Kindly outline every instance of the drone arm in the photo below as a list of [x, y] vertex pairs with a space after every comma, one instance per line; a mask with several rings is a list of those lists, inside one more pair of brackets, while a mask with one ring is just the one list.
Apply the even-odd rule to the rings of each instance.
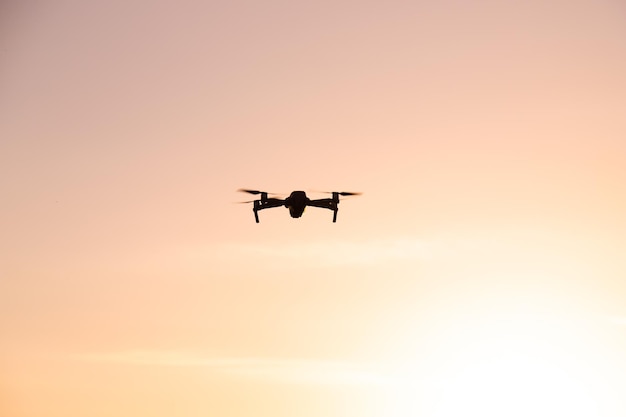
[[257, 210], [261, 210], [271, 208], [283, 206], [285, 204], [285, 200], [273, 198], [269, 198], [271, 199], [263, 200], [257, 200], [258, 202]]
[[334, 200], [329, 198], [324, 198], [326, 199], [321, 199], [311, 200], [306, 204], [309, 206], [323, 208], [331, 210], [335, 210], [337, 208], [337, 204]]
[[284, 200], [275, 198], [256, 200], [254, 202], [253, 212], [254, 212], [256, 224], [260, 222], [259, 220], [258, 211], [265, 209], [283, 206], [285, 202]]
[[335, 223], [337, 218], [338, 208], [339, 201], [338, 198], [327, 198], [325, 199], [310, 200], [307, 205], [315, 207], [323, 208], [328, 209], [333, 211], [333, 223]]

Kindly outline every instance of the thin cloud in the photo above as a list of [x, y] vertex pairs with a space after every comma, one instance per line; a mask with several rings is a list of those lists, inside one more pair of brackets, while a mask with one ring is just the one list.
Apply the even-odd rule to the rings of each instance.
[[241, 378], [278, 382], [317, 384], [329, 385], [334, 384], [362, 385], [383, 384], [387, 382], [386, 376], [364, 365], [339, 361], [326, 361], [307, 359], [266, 358], [246, 357], [217, 357], [205, 356], [194, 353], [171, 351], [148, 351], [135, 350], [129, 351], [102, 353], [78, 354], [76, 358], [83, 361], [113, 363], [143, 366], [190, 367], [203, 368], [214, 372]]
[[606, 318], [610, 323], [615, 325], [618, 326], [626, 326], [626, 316], [607, 316]]
[[432, 258], [435, 248], [433, 243], [417, 239], [405, 238], [398, 239], [376, 240], [360, 242], [312, 242], [281, 244], [232, 244], [220, 246], [220, 254], [224, 257], [238, 257], [242, 256], [275, 259], [279, 261], [310, 262], [320, 266], [365, 265], [375, 264], [387, 261], [416, 260], [423, 260]]

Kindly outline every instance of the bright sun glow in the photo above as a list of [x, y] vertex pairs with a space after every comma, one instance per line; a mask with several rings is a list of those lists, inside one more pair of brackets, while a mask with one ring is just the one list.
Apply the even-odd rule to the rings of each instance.
[[400, 417], [417, 415], [433, 417], [451, 417], [470, 416], [493, 417], [507, 416], [514, 417], [530, 416], [547, 417], [562, 415], [578, 417], [600, 415], [601, 399], [598, 393], [606, 383], [600, 370], [588, 364], [597, 362], [600, 351], [594, 352], [590, 344], [585, 342], [585, 334], [576, 323], [542, 314], [517, 314], [491, 320], [485, 317], [461, 320], [449, 327], [437, 344], [434, 363], [425, 363], [418, 358], [414, 367], [406, 372], [402, 388], [402, 400], [398, 402], [394, 415]]

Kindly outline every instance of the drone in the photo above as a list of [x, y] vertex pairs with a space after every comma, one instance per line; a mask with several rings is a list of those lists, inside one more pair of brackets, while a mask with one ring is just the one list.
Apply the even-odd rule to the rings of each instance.
[[304, 212], [306, 207], [309, 206], [328, 209], [333, 211], [333, 223], [336, 223], [339, 200], [339, 196], [352, 196], [359, 195], [362, 193], [348, 192], [327, 192], [333, 196], [331, 198], [313, 199], [308, 198], [304, 191], [293, 191], [288, 197], [284, 199], [272, 197], [268, 197], [268, 192], [246, 189], [239, 189], [238, 191], [261, 196], [260, 199], [242, 202], [243, 203], [253, 203], [253, 210], [256, 222], [259, 223], [258, 211], [271, 208], [283, 206], [289, 209], [290, 216], [293, 218], [300, 218]]

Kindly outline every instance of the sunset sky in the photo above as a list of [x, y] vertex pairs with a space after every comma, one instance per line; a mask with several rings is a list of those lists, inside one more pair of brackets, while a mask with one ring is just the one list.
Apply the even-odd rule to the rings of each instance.
[[[503, 417], [624, 417], [626, 409], [626, 5], [619, 0], [263, 1], [63, 0], [7, 1], [0, 3], [0, 413], [4, 417]], [[336, 224], [329, 210], [309, 208], [301, 219], [292, 219], [283, 207], [261, 212], [256, 225], [250, 205], [233, 204], [251, 197], [235, 191], [243, 187], [287, 194], [294, 190], [358, 191], [364, 195], [342, 199]]]

